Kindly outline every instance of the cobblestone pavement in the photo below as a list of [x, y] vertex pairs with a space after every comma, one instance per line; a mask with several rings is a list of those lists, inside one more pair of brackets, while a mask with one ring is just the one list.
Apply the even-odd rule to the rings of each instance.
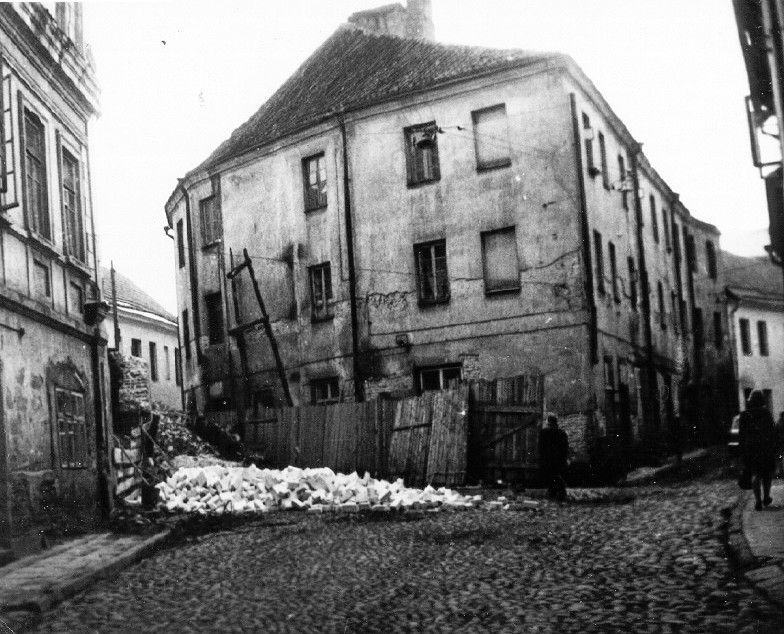
[[148, 559], [66, 602], [47, 615], [37, 632], [65, 633], [165, 632], [169, 633], [320, 632], [642, 632], [771, 633], [784, 631], [784, 617], [742, 582], [733, 578], [722, 541], [722, 509], [730, 505], [738, 494], [734, 481], [706, 477], [690, 483], [636, 488], [638, 498], [630, 504], [544, 504], [543, 512], [473, 511], [427, 514], [412, 519], [281, 514], [265, 522], [204, 536]]

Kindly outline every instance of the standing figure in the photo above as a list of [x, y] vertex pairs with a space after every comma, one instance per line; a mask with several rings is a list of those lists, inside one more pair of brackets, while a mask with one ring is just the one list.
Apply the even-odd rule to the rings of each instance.
[[775, 468], [775, 462], [778, 455], [778, 440], [772, 415], [767, 409], [764, 395], [761, 391], [755, 390], [750, 394], [745, 411], [740, 415], [739, 433], [740, 454], [747, 469], [751, 472], [754, 495], [756, 500], [755, 510], [762, 510], [763, 506], [768, 506], [772, 501], [770, 494], [772, 476]]
[[781, 411], [776, 424], [778, 455], [776, 463], [775, 476], [780, 477], [784, 477], [784, 411]]
[[543, 478], [548, 486], [548, 492], [551, 497], [559, 501], [566, 501], [566, 486], [563, 475], [567, 467], [567, 462], [569, 451], [569, 443], [567, 433], [558, 427], [558, 420], [556, 414], [549, 414], [547, 418], [547, 427], [541, 430], [539, 440], [539, 449], [540, 467]]

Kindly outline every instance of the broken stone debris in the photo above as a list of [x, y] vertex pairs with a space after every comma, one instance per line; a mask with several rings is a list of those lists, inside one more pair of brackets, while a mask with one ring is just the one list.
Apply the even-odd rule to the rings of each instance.
[[302, 510], [314, 513], [336, 511], [351, 513], [367, 510], [421, 510], [435, 508], [465, 509], [478, 507], [498, 509], [504, 507], [504, 501], [485, 503], [480, 495], [463, 495], [450, 489], [428, 486], [423, 489], [407, 488], [401, 478], [392, 482], [373, 478], [367, 473], [360, 477], [356, 472], [349, 474], [336, 473], [328, 468], [306, 468], [288, 467], [282, 470], [259, 469], [254, 465], [243, 467], [213, 466], [180, 468], [164, 482], [158, 484], [160, 507], [172, 512], [183, 512], [205, 514], [242, 513], [261, 513], [279, 510]]

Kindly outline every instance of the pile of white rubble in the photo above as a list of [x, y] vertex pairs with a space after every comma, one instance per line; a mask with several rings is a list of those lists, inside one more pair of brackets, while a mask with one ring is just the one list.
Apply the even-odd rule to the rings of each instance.
[[482, 505], [500, 508], [506, 506], [503, 498], [495, 502], [483, 503], [481, 495], [464, 496], [450, 489], [427, 486], [423, 489], [406, 488], [402, 479], [391, 482], [372, 478], [366, 473], [362, 478], [356, 473], [347, 474], [335, 473], [330, 468], [304, 468], [288, 467], [283, 470], [258, 469], [255, 465], [246, 468], [213, 465], [209, 466], [180, 468], [164, 482], [158, 484], [160, 506], [172, 512], [183, 512], [207, 514], [266, 512], [276, 510], [306, 510], [312, 512], [334, 511], [355, 512], [362, 510], [424, 509], [437, 507], [468, 508]]

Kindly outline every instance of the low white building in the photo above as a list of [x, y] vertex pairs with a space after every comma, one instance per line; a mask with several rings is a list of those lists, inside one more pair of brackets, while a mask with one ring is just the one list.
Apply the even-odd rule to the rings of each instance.
[[[117, 298], [117, 330], [113, 327], [112, 318], [106, 320], [109, 337], [109, 347], [117, 349], [124, 355], [143, 358], [148, 362], [151, 400], [170, 408], [182, 409], [182, 398], [177, 318], [168, 312], [156, 301], [124, 275], [114, 271], [114, 286]], [[113, 304], [112, 272], [104, 268], [102, 272], [103, 295], [109, 303]], [[119, 348], [115, 341], [119, 330]]]
[[738, 393], [740, 408], [745, 409], [745, 400], [753, 389], [762, 390], [768, 401], [768, 406], [776, 419], [784, 409], [784, 282], [781, 268], [772, 264], [766, 256], [747, 258], [725, 253], [725, 269], [728, 287], [729, 306], [732, 328], [733, 347], [737, 361]]

